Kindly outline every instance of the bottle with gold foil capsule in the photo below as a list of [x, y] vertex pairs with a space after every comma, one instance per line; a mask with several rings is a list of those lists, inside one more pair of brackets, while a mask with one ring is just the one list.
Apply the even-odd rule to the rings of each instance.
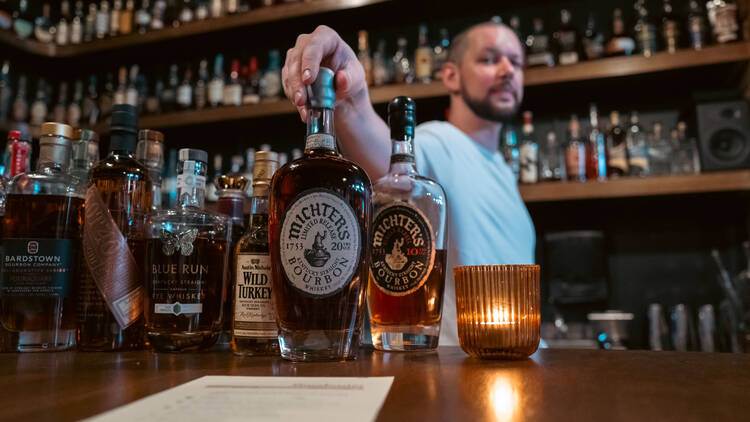
[[257, 151], [255, 155], [253, 175], [253, 187], [251, 201], [251, 213], [247, 231], [237, 244], [234, 253], [234, 274], [232, 326], [232, 349], [235, 354], [252, 356], [261, 355], [279, 355], [278, 328], [271, 293], [271, 270], [268, 239], [268, 219], [269, 191], [271, 179], [278, 168], [278, 154], [270, 151]]
[[136, 107], [126, 104], [116, 104], [112, 111], [110, 133], [110, 154], [90, 169], [90, 184], [86, 194], [86, 202], [83, 247], [91, 281], [81, 285], [79, 309], [79, 349], [90, 351], [132, 350], [142, 348], [144, 341], [144, 330], [143, 299], [145, 282], [144, 277], [145, 226], [153, 199], [152, 185], [147, 168], [135, 159], [137, 127]]
[[370, 245], [370, 277], [367, 292], [371, 334], [374, 347], [380, 350], [410, 351], [435, 349], [438, 344], [440, 329], [446, 265], [446, 197], [443, 188], [436, 182], [418, 174], [414, 158], [415, 104], [410, 97], [397, 97], [388, 104], [388, 116], [392, 142], [392, 152], [389, 172], [373, 185], [373, 232]]
[[180, 149], [177, 168], [178, 204], [175, 209], [162, 210], [150, 218], [146, 265], [147, 292], [145, 303], [148, 340], [155, 350], [172, 352], [202, 350], [213, 346], [219, 337], [222, 327], [224, 290], [229, 276], [231, 221], [225, 216], [204, 211], [205, 185], [208, 155], [206, 151], [194, 149]]
[[338, 155], [334, 133], [334, 72], [322, 66], [314, 83], [308, 87], [308, 108], [306, 144], [303, 157], [280, 168], [273, 177], [270, 196], [269, 219], [269, 244], [272, 272], [272, 293], [278, 319], [280, 351], [283, 358], [296, 361], [341, 360], [354, 358], [358, 350], [359, 330], [364, 309], [364, 288], [368, 274], [368, 243], [371, 212], [371, 183], [364, 170]]
[[41, 128], [40, 153], [36, 171], [17, 175], [9, 183], [5, 214], [2, 220], [2, 259], [0, 263], [0, 321], [3, 338], [0, 344], [1, 351], [53, 351], [70, 349], [76, 345], [76, 321], [75, 298], [79, 276], [78, 263], [81, 247], [84, 200], [68, 172], [71, 156], [71, 140], [74, 131], [70, 126], [59, 123], [44, 123]]
[[[227, 173], [229, 174], [220, 175], [215, 179], [213, 184], [218, 194], [217, 205], [217, 212], [230, 218], [231, 219], [232, 231], [231, 242], [229, 248], [231, 254], [241, 238], [245, 233], [246, 228], [244, 216], [244, 212], [246, 193], [250, 181], [245, 177], [237, 173]], [[226, 280], [225, 293], [223, 300], [224, 318], [222, 335], [216, 345], [223, 349], [230, 348], [232, 323], [232, 291], [234, 280], [233, 274], [229, 279]]]

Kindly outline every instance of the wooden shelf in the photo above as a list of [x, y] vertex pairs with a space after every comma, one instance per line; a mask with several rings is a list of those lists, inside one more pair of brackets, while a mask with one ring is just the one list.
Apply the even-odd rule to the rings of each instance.
[[520, 185], [519, 190], [523, 199], [527, 203], [616, 198], [657, 196], [723, 192], [750, 192], [750, 170], [740, 170], [693, 175], [655, 177], [647, 178], [624, 178], [600, 182], [594, 181], [577, 183], [573, 182], [548, 182], [531, 185]]
[[19, 40], [11, 31], [0, 31], [0, 42], [13, 46], [28, 53], [50, 57], [76, 57], [98, 52], [144, 45], [169, 40], [221, 31], [234, 28], [242, 27], [329, 12], [356, 8], [385, 2], [390, 0], [311, 0], [302, 2], [276, 5], [220, 18], [209, 19], [187, 23], [177, 28], [167, 28], [142, 34], [136, 33], [93, 41], [77, 45], [60, 46], [53, 44], [47, 44], [31, 40]]

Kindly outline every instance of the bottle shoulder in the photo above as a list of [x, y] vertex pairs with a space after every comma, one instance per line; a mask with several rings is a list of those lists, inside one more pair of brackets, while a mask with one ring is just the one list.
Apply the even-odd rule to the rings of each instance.
[[339, 184], [354, 183], [362, 184], [365, 190], [369, 190], [373, 187], [369, 176], [359, 165], [342, 157], [330, 155], [312, 155], [303, 157], [288, 163], [281, 167], [273, 176], [272, 185], [277, 186], [284, 183], [288, 179], [310, 183], [297, 183], [301, 186], [305, 184], [326, 186]]
[[106, 157], [95, 164], [90, 171], [90, 175], [92, 179], [117, 177], [119, 175], [135, 175], [140, 178], [150, 180], [149, 171], [144, 165], [133, 157], [128, 155], [116, 154], [111, 154]]

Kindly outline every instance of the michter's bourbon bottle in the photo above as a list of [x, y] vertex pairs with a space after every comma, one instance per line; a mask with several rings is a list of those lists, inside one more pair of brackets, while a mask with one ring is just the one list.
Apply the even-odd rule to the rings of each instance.
[[248, 230], [236, 245], [234, 257], [234, 275], [232, 324], [232, 351], [238, 355], [279, 355], [278, 328], [271, 293], [271, 265], [268, 241], [268, 214], [270, 181], [278, 166], [278, 153], [267, 151], [257, 151], [254, 156], [253, 187], [251, 202], [251, 212]]
[[178, 205], [175, 209], [161, 211], [151, 218], [149, 226], [149, 237], [146, 250], [147, 293], [145, 303], [148, 339], [156, 351], [178, 351], [201, 350], [211, 347], [218, 339], [222, 329], [222, 309], [226, 283], [229, 276], [231, 221], [225, 216], [203, 211], [208, 155], [206, 151], [194, 149], [180, 149], [177, 169]]
[[0, 351], [51, 351], [68, 349], [76, 345], [76, 320], [75, 297], [78, 281], [78, 262], [81, 246], [83, 211], [84, 201], [67, 174], [71, 156], [71, 139], [74, 130], [69, 126], [57, 123], [43, 123], [40, 141], [40, 154], [36, 172], [19, 174], [9, 184], [4, 218], [2, 222], [4, 235], [0, 254], [0, 332], [4, 338], [0, 339]]
[[269, 219], [269, 236], [273, 285], [272, 292], [278, 318], [281, 356], [294, 361], [341, 360], [356, 357], [364, 294], [363, 288], [367, 279], [368, 237], [371, 214], [371, 183], [364, 170], [337, 154], [334, 132], [334, 74], [330, 69], [321, 68], [317, 79], [308, 89], [308, 112], [306, 145], [303, 157], [285, 165], [277, 171], [272, 180]]
[[86, 193], [85, 220], [83, 246], [89, 277], [82, 278], [79, 300], [79, 349], [91, 351], [128, 350], [142, 348], [144, 339], [144, 317], [143, 313], [145, 225], [153, 200], [152, 187], [148, 169], [135, 159], [137, 128], [136, 108], [126, 104], [116, 104], [112, 110], [111, 125], [110, 154], [90, 169], [90, 185]]
[[437, 348], [439, 338], [445, 277], [446, 247], [445, 229], [446, 211], [446, 199], [443, 188], [434, 181], [419, 175], [416, 170], [413, 143], [416, 120], [414, 101], [407, 97], [397, 97], [388, 105], [388, 116], [392, 141], [392, 153], [389, 172], [374, 184], [373, 209], [375, 215], [371, 241], [370, 278], [367, 291], [373, 346], [381, 350], [425, 350]]

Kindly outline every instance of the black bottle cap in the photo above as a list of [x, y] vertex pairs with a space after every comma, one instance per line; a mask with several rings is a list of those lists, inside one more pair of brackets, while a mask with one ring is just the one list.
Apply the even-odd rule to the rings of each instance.
[[405, 96], [400, 96], [393, 99], [388, 105], [388, 123], [391, 129], [391, 139], [404, 139], [404, 137], [413, 137], [416, 124], [416, 106], [414, 100]]
[[307, 86], [308, 102], [310, 107], [315, 108], [322, 108], [333, 109], [335, 105], [334, 73], [331, 69], [324, 67], [320, 67], [318, 75], [316, 79], [311, 85]]
[[134, 106], [127, 104], [117, 104], [113, 107], [111, 119], [111, 132], [110, 151], [123, 151], [127, 153], [135, 153], [137, 141], [137, 112]]
[[179, 161], [196, 161], [206, 163], [208, 162], [208, 154], [206, 151], [198, 149], [182, 148], [184, 149], [180, 149], [178, 153]]

